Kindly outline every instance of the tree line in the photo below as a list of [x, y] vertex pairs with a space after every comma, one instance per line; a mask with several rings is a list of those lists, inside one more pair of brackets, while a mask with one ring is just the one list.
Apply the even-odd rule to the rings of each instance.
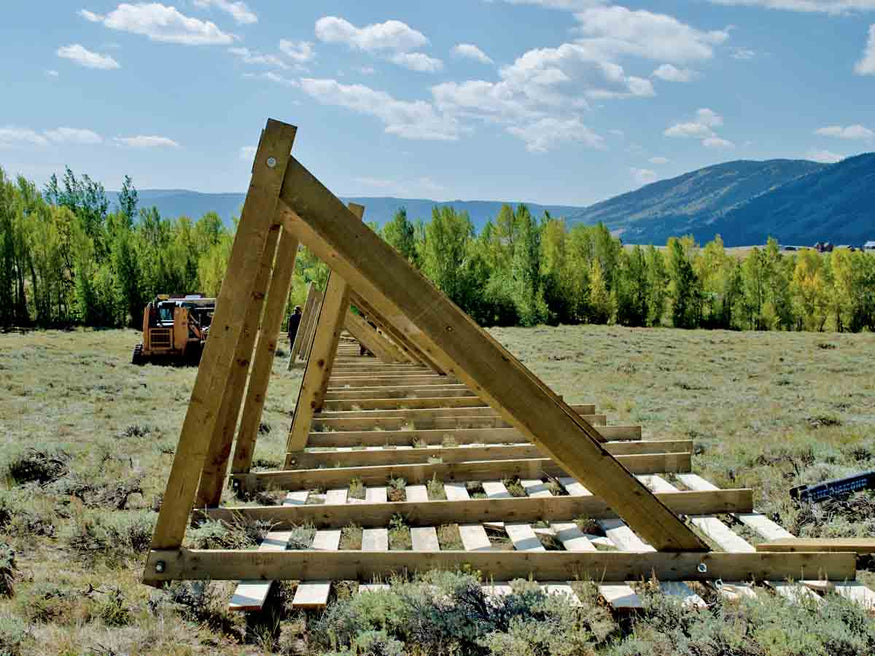
[[[410, 220], [403, 209], [382, 227], [370, 226], [481, 325], [522, 325], [587, 323], [722, 329], [875, 331], [875, 255], [839, 249], [823, 254], [807, 249], [794, 254], [783, 253], [774, 239], [740, 257], [727, 253], [719, 236], [701, 248], [689, 237], [670, 239], [664, 248], [625, 246], [602, 225], [567, 225], [562, 218], [532, 216], [525, 205], [506, 206], [477, 233], [468, 216], [448, 206], [434, 207], [430, 221]], [[67, 169], [60, 180], [54, 175], [42, 191], [25, 178], [9, 179], [0, 167], [0, 326], [139, 326], [144, 305], [158, 293], [218, 293], [232, 245], [234, 226], [229, 229], [213, 211], [197, 219], [161, 217], [156, 208], [139, 208], [137, 190], [128, 176], [112, 208], [101, 184]], [[292, 303], [302, 304], [309, 282], [324, 288], [329, 270], [304, 248], [297, 258], [291, 294]]]

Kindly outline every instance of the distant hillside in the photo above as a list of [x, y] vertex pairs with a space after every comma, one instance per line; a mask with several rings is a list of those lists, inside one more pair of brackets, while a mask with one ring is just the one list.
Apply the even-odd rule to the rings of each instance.
[[[198, 218], [208, 211], [215, 211], [230, 225], [231, 217], [238, 215], [245, 197], [243, 193], [203, 193], [181, 190], [146, 190], [138, 190], [140, 207], [145, 208], [153, 206], [157, 207], [162, 216], [176, 217], [183, 216]], [[366, 207], [365, 220], [381, 225], [390, 220], [399, 208], [406, 207], [408, 215], [411, 219], [421, 218], [427, 221], [431, 216], [433, 206], [452, 205], [458, 212], [466, 211], [478, 230], [491, 218], [495, 217], [504, 203], [500, 201], [457, 201], [441, 202], [425, 199], [404, 199], [389, 197], [344, 197], [344, 201], [360, 203]], [[580, 211], [582, 207], [544, 205], [526, 203], [532, 213], [539, 216], [546, 210], [555, 216], [567, 216]], [[117, 194], [110, 191], [109, 196], [111, 203], [115, 203]], [[515, 200], [512, 205], [519, 204]]]
[[[582, 222], [588, 224], [603, 222], [627, 243], [647, 243], [664, 244], [668, 237], [693, 233], [701, 242], [711, 240], [715, 233], [713, 223], [734, 209], [793, 180], [824, 169], [829, 166], [805, 160], [772, 160], [761, 162], [740, 160], [708, 167], [673, 178], [652, 183], [632, 192], [621, 195], [588, 207], [577, 213], [568, 216], [569, 222]], [[733, 241], [733, 246], [745, 243]]]
[[844, 160], [786, 184], [770, 193], [757, 197], [729, 212], [709, 226], [708, 232], [718, 231], [729, 244], [750, 244], [763, 243], [772, 234], [783, 243], [808, 245], [820, 241], [830, 241], [836, 244], [848, 244], [858, 246], [869, 240], [875, 240], [875, 153], [869, 153]]

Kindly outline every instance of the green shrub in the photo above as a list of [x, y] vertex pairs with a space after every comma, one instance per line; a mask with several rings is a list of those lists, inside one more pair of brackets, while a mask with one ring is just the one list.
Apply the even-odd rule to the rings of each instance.
[[10, 545], [0, 543], [0, 597], [11, 597], [14, 592], [14, 584], [16, 573], [16, 568], [15, 553]]
[[240, 639], [245, 631], [245, 619], [238, 613], [233, 613], [228, 610], [227, 600], [219, 591], [215, 584], [203, 581], [185, 581], [172, 584], [166, 589], [166, 594], [183, 618], [206, 626], [212, 631]]
[[28, 632], [26, 623], [19, 618], [8, 616], [0, 616], [0, 653], [4, 656], [20, 656], [23, 652], [23, 646], [29, 640], [30, 636]]
[[91, 560], [99, 555], [115, 560], [142, 556], [149, 546], [157, 517], [152, 511], [133, 511], [104, 513], [93, 511], [86, 511], [65, 527], [64, 538], [71, 549], [81, 556]]
[[70, 456], [62, 450], [29, 448], [10, 459], [6, 464], [6, 472], [14, 484], [20, 485], [33, 482], [41, 484], [45, 484], [59, 479], [68, 473]]
[[106, 626], [112, 627], [127, 626], [131, 621], [131, 613], [129, 608], [125, 603], [124, 597], [120, 588], [113, 588], [107, 591], [98, 591], [101, 596], [97, 605], [96, 612]]

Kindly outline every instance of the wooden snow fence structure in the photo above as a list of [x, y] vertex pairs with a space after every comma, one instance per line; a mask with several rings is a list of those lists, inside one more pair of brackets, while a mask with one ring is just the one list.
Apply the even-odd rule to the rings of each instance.
[[[640, 427], [609, 426], [593, 405], [569, 406], [361, 222], [364, 207], [343, 204], [290, 154], [296, 127], [269, 119], [257, 149], [251, 179], [212, 326], [186, 414], [143, 575], [144, 582], [155, 585], [175, 579], [241, 580], [231, 606], [242, 609], [261, 608], [273, 580], [299, 580], [294, 605], [315, 608], [326, 604], [332, 581], [353, 580], [369, 586], [394, 574], [465, 567], [478, 571], [498, 592], [512, 578], [533, 578], [552, 591], [571, 594], [570, 580], [593, 580], [614, 607], [634, 606], [638, 599], [628, 583], [656, 577], [667, 591], [697, 604], [701, 601], [683, 582], [816, 581], [822, 590], [855, 580], [855, 553], [741, 550], [721, 543], [690, 518], [716, 516], [755, 517], [750, 489], [666, 489], [653, 483], [655, 474], [690, 475], [691, 442], [684, 440], [642, 441]], [[307, 245], [332, 271], [317, 315], [282, 471], [251, 472], [252, 455], [298, 245]], [[256, 550], [198, 550], [182, 544], [194, 508], [199, 515], [227, 521], [267, 521], [274, 527]], [[287, 493], [282, 506], [219, 506], [230, 460], [232, 483], [242, 490], [281, 489]], [[358, 345], [346, 335], [351, 304], [367, 320], [369, 338], [392, 350], [392, 359], [358, 357]], [[413, 550], [390, 550], [389, 530], [408, 529]], [[455, 526], [462, 548], [442, 549], [437, 528]], [[354, 525], [360, 530], [360, 548], [340, 549], [342, 532]], [[303, 527], [313, 529], [305, 544], [288, 545]], [[748, 524], [762, 533], [767, 518]], [[602, 536], [584, 532], [595, 521]]]

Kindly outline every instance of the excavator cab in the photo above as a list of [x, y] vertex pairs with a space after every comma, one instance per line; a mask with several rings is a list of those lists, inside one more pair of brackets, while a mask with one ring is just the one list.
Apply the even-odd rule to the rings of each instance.
[[145, 307], [143, 318], [143, 341], [133, 349], [132, 364], [140, 365], [150, 362], [162, 362], [172, 364], [198, 364], [207, 337], [215, 309], [215, 298], [206, 298], [199, 294], [181, 296], [159, 295]]

